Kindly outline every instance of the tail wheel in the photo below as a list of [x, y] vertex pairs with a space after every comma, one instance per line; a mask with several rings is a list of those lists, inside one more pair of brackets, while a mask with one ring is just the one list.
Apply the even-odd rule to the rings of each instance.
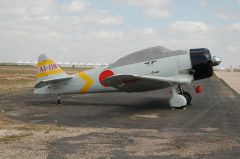
[[61, 97], [59, 94], [58, 97], [57, 104], [62, 104]]
[[59, 99], [58, 98], [57, 104], [62, 104], [61, 100]]
[[190, 105], [192, 100], [192, 97], [190, 93], [184, 91], [183, 94], [183, 95], [186, 99], [187, 101], [187, 105]]

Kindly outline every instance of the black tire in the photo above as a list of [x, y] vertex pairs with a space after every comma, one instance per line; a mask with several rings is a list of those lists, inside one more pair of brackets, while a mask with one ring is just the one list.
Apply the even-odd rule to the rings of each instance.
[[187, 101], [187, 105], [190, 105], [192, 100], [192, 98], [191, 94], [187, 92], [183, 92], [183, 96], [185, 97]]
[[61, 105], [59, 104], [62, 104], [61, 100], [59, 100], [58, 99], [57, 104]]

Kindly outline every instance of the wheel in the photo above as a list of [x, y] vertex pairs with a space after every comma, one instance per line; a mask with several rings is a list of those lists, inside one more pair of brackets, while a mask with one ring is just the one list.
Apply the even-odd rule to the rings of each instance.
[[59, 105], [62, 104], [61, 97], [61, 95], [58, 95], [57, 105], [58, 103]]
[[192, 97], [190, 93], [186, 92], [183, 92], [183, 96], [185, 97], [187, 101], [187, 105], [191, 105], [190, 104], [192, 100]]
[[57, 104], [61, 104], [61, 100], [59, 99], [58, 98]]
[[182, 107], [171, 107], [171, 110], [186, 110], [186, 107], [184, 106]]
[[174, 95], [170, 98], [169, 103], [170, 106], [176, 108], [181, 108], [187, 105], [187, 101], [185, 97], [182, 95], [175, 93], [177, 94], [172, 94]]

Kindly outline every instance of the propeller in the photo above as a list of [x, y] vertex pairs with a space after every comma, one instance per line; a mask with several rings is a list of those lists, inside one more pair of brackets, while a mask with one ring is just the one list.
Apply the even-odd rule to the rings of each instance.
[[221, 61], [220, 57], [214, 56], [211, 58], [213, 65], [214, 66], [218, 66], [221, 62]]

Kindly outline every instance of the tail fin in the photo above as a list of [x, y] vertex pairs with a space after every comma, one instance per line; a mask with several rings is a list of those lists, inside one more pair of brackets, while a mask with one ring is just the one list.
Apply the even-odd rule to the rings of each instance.
[[37, 68], [37, 72], [36, 76], [37, 78], [37, 82], [42, 81], [50, 80], [51, 79], [55, 79], [59, 78], [68, 77], [68, 76], [55, 62], [47, 57], [47, 56], [43, 54], [39, 56], [38, 61]]
[[37, 70], [36, 78], [37, 78], [35, 87], [36, 89], [39, 88], [43, 87], [52, 83], [54, 83], [65, 80], [71, 79], [72, 77], [66, 74], [53, 60], [49, 59], [46, 55], [42, 54], [43, 55], [40, 55], [38, 59]]

